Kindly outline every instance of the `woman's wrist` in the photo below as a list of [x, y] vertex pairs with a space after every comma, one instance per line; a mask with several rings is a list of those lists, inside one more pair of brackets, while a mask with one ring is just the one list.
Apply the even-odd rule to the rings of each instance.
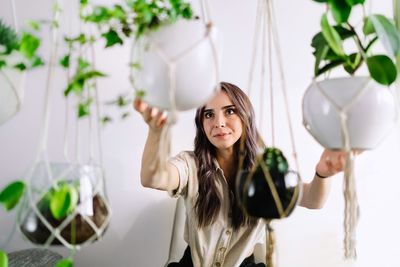
[[326, 176], [320, 175], [316, 170], [315, 172], [315, 176], [319, 178], [324, 179], [328, 178], [331, 176]]

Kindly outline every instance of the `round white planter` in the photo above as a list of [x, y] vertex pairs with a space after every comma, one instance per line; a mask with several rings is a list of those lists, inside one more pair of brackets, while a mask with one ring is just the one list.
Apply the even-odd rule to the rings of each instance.
[[20, 110], [22, 104], [24, 93], [24, 86], [25, 72], [18, 71], [13, 69], [6, 68], [0, 70], [0, 125], [6, 122]]
[[[145, 91], [144, 100], [151, 105], [165, 110], [169, 110], [173, 108], [171, 100], [175, 101], [175, 108], [178, 110], [187, 110], [201, 106], [215, 93], [216, 86], [218, 82], [218, 67], [214, 44], [216, 39], [216, 29], [212, 26], [208, 35], [207, 28], [201, 20], [194, 20], [190, 21], [180, 20], [172, 25], [164, 28], [154, 33], [150, 34], [146, 40], [137, 45], [134, 63], [140, 63], [140, 68], [133, 71], [136, 88]], [[170, 90], [175, 95], [170, 98]]]
[[349, 105], [355, 98], [354, 102], [347, 111], [347, 126], [349, 134], [350, 146], [353, 149], [373, 149], [379, 144], [390, 131], [396, 123], [398, 114], [395, 98], [390, 89], [378, 84], [369, 78], [365, 77], [349, 77], [345, 78], [326, 79], [320, 82], [313, 82], [308, 88], [303, 98], [303, 123], [305, 127], [309, 132], [322, 146], [332, 149], [340, 149], [344, 148], [344, 137], [342, 136], [340, 116], [336, 108], [328, 99], [329, 98], [341, 109]]

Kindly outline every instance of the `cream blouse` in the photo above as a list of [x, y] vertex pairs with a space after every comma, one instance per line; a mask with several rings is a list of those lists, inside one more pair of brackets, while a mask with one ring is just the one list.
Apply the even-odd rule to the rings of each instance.
[[239, 266], [244, 259], [253, 253], [254, 246], [258, 243], [263, 243], [265, 239], [265, 225], [264, 221], [260, 219], [254, 227], [242, 227], [238, 230], [234, 231], [230, 224], [230, 199], [229, 197], [230, 191], [222, 170], [215, 159], [215, 163], [217, 174], [215, 178], [217, 189], [222, 197], [221, 209], [215, 222], [207, 227], [199, 228], [194, 208], [198, 193], [198, 179], [194, 153], [185, 150], [168, 161], [178, 168], [180, 182], [178, 188], [172, 192], [167, 192], [173, 197], [183, 197], [186, 209], [186, 217], [184, 239], [190, 247], [194, 267], [219, 267], [223, 266], [230, 267], [234, 267]]

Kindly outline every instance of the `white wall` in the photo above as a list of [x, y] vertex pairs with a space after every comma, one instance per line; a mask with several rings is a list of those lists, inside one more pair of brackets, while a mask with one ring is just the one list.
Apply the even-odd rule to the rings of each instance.
[[[166, 193], [142, 188], [139, 182], [140, 159], [147, 131], [145, 125], [138, 114], [134, 114], [124, 122], [116, 122], [106, 127], [103, 132], [105, 169], [108, 194], [113, 211], [112, 222], [103, 240], [77, 253], [76, 266], [118, 267], [131, 266], [151, 267], [163, 265], [167, 255], [175, 200], [167, 198]], [[400, 250], [399, 238], [400, 212], [396, 204], [400, 202], [400, 180], [398, 176], [398, 160], [400, 155], [399, 134], [397, 128], [377, 150], [363, 153], [357, 161], [356, 171], [361, 215], [358, 231], [358, 260], [353, 266], [370, 267], [374, 266], [389, 267], [400, 266], [397, 255]], [[302, 174], [305, 180], [312, 176], [322, 148], [310, 137], [302, 126], [301, 107], [302, 96], [312, 78], [313, 60], [310, 46], [311, 38], [318, 29], [320, 15], [323, 7], [310, 0], [282, 0], [276, 1], [276, 12], [289, 94], [290, 107]], [[332, 191], [325, 209], [316, 211], [297, 208], [291, 217], [275, 223], [278, 242], [278, 258], [280, 267], [312, 267], [349, 266], [342, 260], [343, 218], [342, 176], [338, 175], [334, 179]], [[21, 111], [11, 120], [0, 127], [0, 187], [11, 180], [23, 177], [26, 171], [32, 164], [37, 152], [42, 121], [45, 73], [45, 69], [32, 71], [27, 77], [25, 102]], [[213, 0], [211, 4], [212, 16], [223, 39], [222, 79], [246, 88], [248, 79], [256, 5], [256, 0]], [[98, 67], [111, 75], [99, 83], [102, 99], [108, 99], [118, 92], [130, 90], [127, 78], [128, 46], [106, 50], [98, 49]], [[65, 85], [62, 71], [57, 71], [50, 133], [49, 154], [54, 161], [62, 158], [62, 143], [64, 103], [60, 91]], [[193, 112], [181, 113], [173, 134], [173, 150], [191, 149], [194, 135]], [[20, 25], [27, 18], [50, 18], [51, 5], [49, 0], [36, 1], [16, 0]], [[4, 241], [12, 226], [14, 214], [7, 214], [0, 210], [0, 242]], [[391, 15], [391, 1], [373, 0], [370, 9], [375, 12]], [[282, 124], [277, 131], [277, 144], [290, 154], [286, 125]], [[11, 251], [31, 246], [17, 232], [6, 250]], [[0, 1], [0, 16], [11, 22], [10, 6], [8, 1]], [[278, 103], [278, 120], [285, 121], [283, 105]], [[48, 54], [48, 39], [42, 50], [44, 56]], [[70, 12], [71, 6], [66, 6], [66, 12]]]

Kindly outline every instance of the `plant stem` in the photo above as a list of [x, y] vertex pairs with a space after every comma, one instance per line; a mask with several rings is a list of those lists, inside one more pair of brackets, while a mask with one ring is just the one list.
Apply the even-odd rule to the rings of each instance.
[[356, 31], [352, 25], [348, 23], [345, 24], [349, 27], [349, 28], [354, 34], [354, 39], [358, 49], [364, 60], [366, 60], [367, 59], [366, 50], [363, 46], [363, 45]]
[[[400, 0], [393, 0], [393, 16], [395, 24], [397, 30], [400, 31]], [[400, 72], [400, 57], [396, 55], [396, 63], [397, 71]]]

